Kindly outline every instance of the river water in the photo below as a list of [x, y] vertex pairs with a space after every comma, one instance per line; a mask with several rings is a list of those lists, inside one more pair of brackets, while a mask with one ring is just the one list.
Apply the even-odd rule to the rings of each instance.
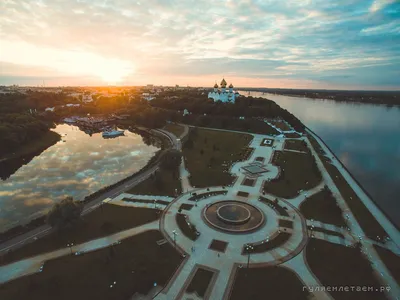
[[318, 100], [300, 97], [294, 97], [256, 92], [249, 92], [241, 91], [242, 95], [257, 97], [264, 97], [274, 101], [279, 105], [292, 113], [297, 117], [307, 126], [319, 135], [341, 161], [368, 192], [375, 201], [397, 226], [400, 226], [400, 107], [390, 107], [367, 104], [344, 103], [328, 100]]
[[75, 200], [80, 200], [103, 187], [114, 183], [136, 172], [145, 166], [158, 149], [157, 147], [146, 145], [140, 135], [125, 131], [125, 136], [112, 139], [103, 139], [100, 133], [89, 136], [74, 126], [64, 124], [58, 126], [53, 130], [62, 135], [62, 140], [35, 157], [28, 163], [20, 168], [6, 180], [0, 181], [0, 232], [14, 226], [41, 215], [55, 203], [67, 196], [73, 196]]

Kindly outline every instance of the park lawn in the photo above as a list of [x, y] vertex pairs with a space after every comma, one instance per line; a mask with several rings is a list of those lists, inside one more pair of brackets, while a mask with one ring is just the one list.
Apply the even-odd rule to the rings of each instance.
[[313, 147], [318, 154], [324, 166], [334, 182], [340, 193], [354, 215], [367, 237], [377, 241], [381, 241], [388, 236], [384, 229], [368, 209], [343, 177], [339, 170], [335, 166], [330, 163], [330, 158], [326, 157], [325, 153], [317, 141], [313, 137], [309, 135], [308, 137]]
[[163, 129], [172, 133], [173, 134], [178, 138], [182, 135], [184, 131], [184, 127], [180, 125], [172, 123], [168, 123]]
[[57, 133], [53, 131], [49, 130], [49, 131], [37, 138], [32, 140], [29, 142], [19, 147], [19, 149], [3, 157], [0, 156], [0, 159], [10, 159], [14, 158], [35, 153], [40, 153], [56, 143], [61, 139], [61, 136]]
[[155, 209], [145, 208], [140, 208], [121, 206], [110, 204], [103, 204], [102, 208], [98, 208], [91, 212], [83, 216], [82, 220], [71, 228], [56, 232], [51, 233], [35, 241], [4, 255], [0, 261], [1, 264], [8, 264], [8, 263], [55, 250], [65, 247], [69, 243], [78, 244], [102, 237], [131, 228], [139, 226], [159, 219], [160, 211]]
[[300, 210], [304, 217], [308, 219], [313, 219], [324, 223], [331, 224], [335, 225], [339, 227], [346, 227], [347, 225], [344, 218], [343, 219], [342, 211], [338, 205], [336, 200], [329, 189], [324, 189], [317, 193], [306, 199], [307, 200], [300, 205]]
[[186, 237], [193, 241], [197, 240], [199, 236], [198, 236], [197, 232], [196, 227], [189, 223], [188, 222], [186, 218], [187, 217], [185, 214], [177, 213], [175, 217], [176, 217], [176, 221], [179, 228]]
[[400, 256], [397, 255], [391, 251], [387, 249], [377, 245], [373, 245], [379, 256], [388, 269], [392, 276], [397, 282], [400, 286]]
[[288, 199], [296, 197], [299, 194], [300, 190], [308, 190], [318, 185], [322, 179], [321, 174], [316, 164], [314, 157], [309, 153], [303, 153], [283, 151], [275, 151], [272, 163], [275, 165], [280, 167], [280, 175], [278, 178], [264, 183], [264, 191], [271, 194]]
[[359, 247], [353, 248], [331, 243], [327, 241], [315, 239], [311, 238], [306, 247], [306, 259], [311, 270], [319, 280], [322, 286], [341, 287], [362, 286], [373, 287], [373, 291], [350, 291], [331, 291], [330, 293], [334, 299], [348, 300], [353, 299], [374, 300], [387, 299], [383, 293], [375, 290], [375, 288], [379, 289], [381, 285], [373, 271], [369, 261], [362, 255]]
[[247, 134], [243, 134], [213, 130], [203, 129], [198, 128], [196, 133], [191, 133], [190, 138], [193, 142], [193, 147], [187, 147], [187, 141], [183, 153], [186, 163], [186, 167], [190, 173], [190, 181], [192, 186], [199, 187], [217, 186], [221, 185], [223, 186], [232, 184], [235, 179], [228, 171], [234, 162], [241, 161], [247, 158], [251, 152], [248, 146], [253, 137]]
[[[61, 300], [80, 299], [84, 300], [93, 299], [99, 300], [118, 299], [129, 299], [134, 293], [148, 294], [154, 283], [165, 286], [183, 259], [169, 243], [159, 246], [155, 243], [164, 237], [159, 231], [152, 230], [123, 240], [120, 244], [77, 256], [66, 256], [46, 262], [42, 272], [16, 279], [0, 286], [0, 299], [24, 300], [28, 299], [33, 300], [56, 299]], [[116, 281], [115, 287], [109, 287]]]
[[343, 177], [337, 168], [328, 162], [324, 161], [324, 165], [341, 194], [344, 199], [357, 220], [367, 237], [377, 241], [381, 241], [387, 237], [387, 233], [369, 210], [363, 203], [361, 200]]
[[309, 294], [307, 290], [303, 290], [303, 283], [294, 272], [286, 268], [275, 266], [271, 267], [253, 268], [245, 268], [245, 267], [237, 269], [233, 286], [229, 300], [241, 300], [245, 299], [258, 300], [274, 299], [297, 300], [307, 300]]
[[195, 274], [187, 288], [186, 292], [188, 293], [192, 293], [196, 292], [200, 297], [204, 298], [205, 295], [214, 274], [214, 272], [202, 268], [198, 268]]
[[247, 247], [243, 245], [242, 254], [255, 253], [263, 253], [269, 251], [273, 249], [281, 246], [287, 242], [291, 236], [291, 233], [284, 232], [280, 232], [280, 233], [268, 241], [263, 242], [265, 243], [252, 244], [253, 249], [247, 249]]
[[[151, 176], [146, 179], [127, 191], [127, 193], [142, 195], [152, 195], [169, 196], [174, 197], [181, 194], [181, 184], [180, 179], [175, 176], [177, 175], [170, 171], [162, 169], [159, 169], [154, 176]], [[158, 176], [157, 180], [155, 176]], [[177, 192], [174, 191], [177, 190]]]
[[288, 139], [286, 141], [285, 139], [284, 149], [291, 150], [301, 151], [304, 152], [308, 152], [310, 151], [305, 141], [302, 140]]
[[281, 121], [272, 120], [268, 120], [269, 123], [273, 125], [277, 128], [281, 129], [283, 131], [287, 131], [294, 130], [288, 126], [285, 122]]

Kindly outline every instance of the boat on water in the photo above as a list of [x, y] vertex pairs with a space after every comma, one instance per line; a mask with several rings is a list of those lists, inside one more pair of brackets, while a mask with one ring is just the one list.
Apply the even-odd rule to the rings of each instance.
[[107, 131], [103, 131], [102, 136], [104, 138], [112, 138], [124, 135], [124, 130], [105, 130]]

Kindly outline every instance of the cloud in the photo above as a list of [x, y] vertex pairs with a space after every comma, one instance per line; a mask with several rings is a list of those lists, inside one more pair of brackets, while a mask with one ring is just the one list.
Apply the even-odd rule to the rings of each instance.
[[[244, 85], [251, 78], [262, 78], [265, 83], [284, 78], [292, 82], [313, 81], [315, 85], [330, 86], [329, 77], [333, 71], [347, 73], [360, 68], [390, 66], [399, 62], [399, 3], [392, 0], [379, 1], [349, 0], [325, 1], [231, 0], [216, 4], [210, 0], [154, 0], [140, 1], [120, 0], [116, 1], [8, 0], [0, 4], [3, 16], [0, 20], [2, 46], [0, 50], [0, 83], [23, 82], [32, 82], [37, 78], [53, 78], [52, 83], [104, 84], [113, 77], [120, 79], [119, 84], [169, 84], [212, 85], [216, 77], [228, 76], [242, 80], [235, 85]], [[388, 86], [392, 76], [375, 72], [375, 79], [383, 86]], [[361, 73], [351, 75], [353, 84], [369, 86], [363, 82]], [[320, 81], [315, 75], [315, 71], [321, 77]]]

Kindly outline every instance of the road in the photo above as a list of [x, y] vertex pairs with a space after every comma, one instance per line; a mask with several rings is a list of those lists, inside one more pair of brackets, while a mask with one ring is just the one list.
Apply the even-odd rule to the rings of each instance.
[[[123, 183], [100, 195], [85, 205], [82, 213], [83, 215], [87, 213], [100, 206], [103, 200], [107, 198], [113, 198], [131, 188], [147, 178], [159, 168], [158, 163], [152, 167]], [[0, 245], [0, 254], [6, 251], [14, 250], [28, 243], [33, 241], [37, 238], [43, 237], [51, 232], [52, 228], [48, 225], [43, 225], [28, 232], [15, 237], [5, 242]], [[180, 140], [177, 139], [176, 136], [171, 133], [160, 129], [158, 129], [153, 131], [155, 131], [162, 134], [168, 138], [172, 143], [172, 148], [180, 150], [181, 146]]]

